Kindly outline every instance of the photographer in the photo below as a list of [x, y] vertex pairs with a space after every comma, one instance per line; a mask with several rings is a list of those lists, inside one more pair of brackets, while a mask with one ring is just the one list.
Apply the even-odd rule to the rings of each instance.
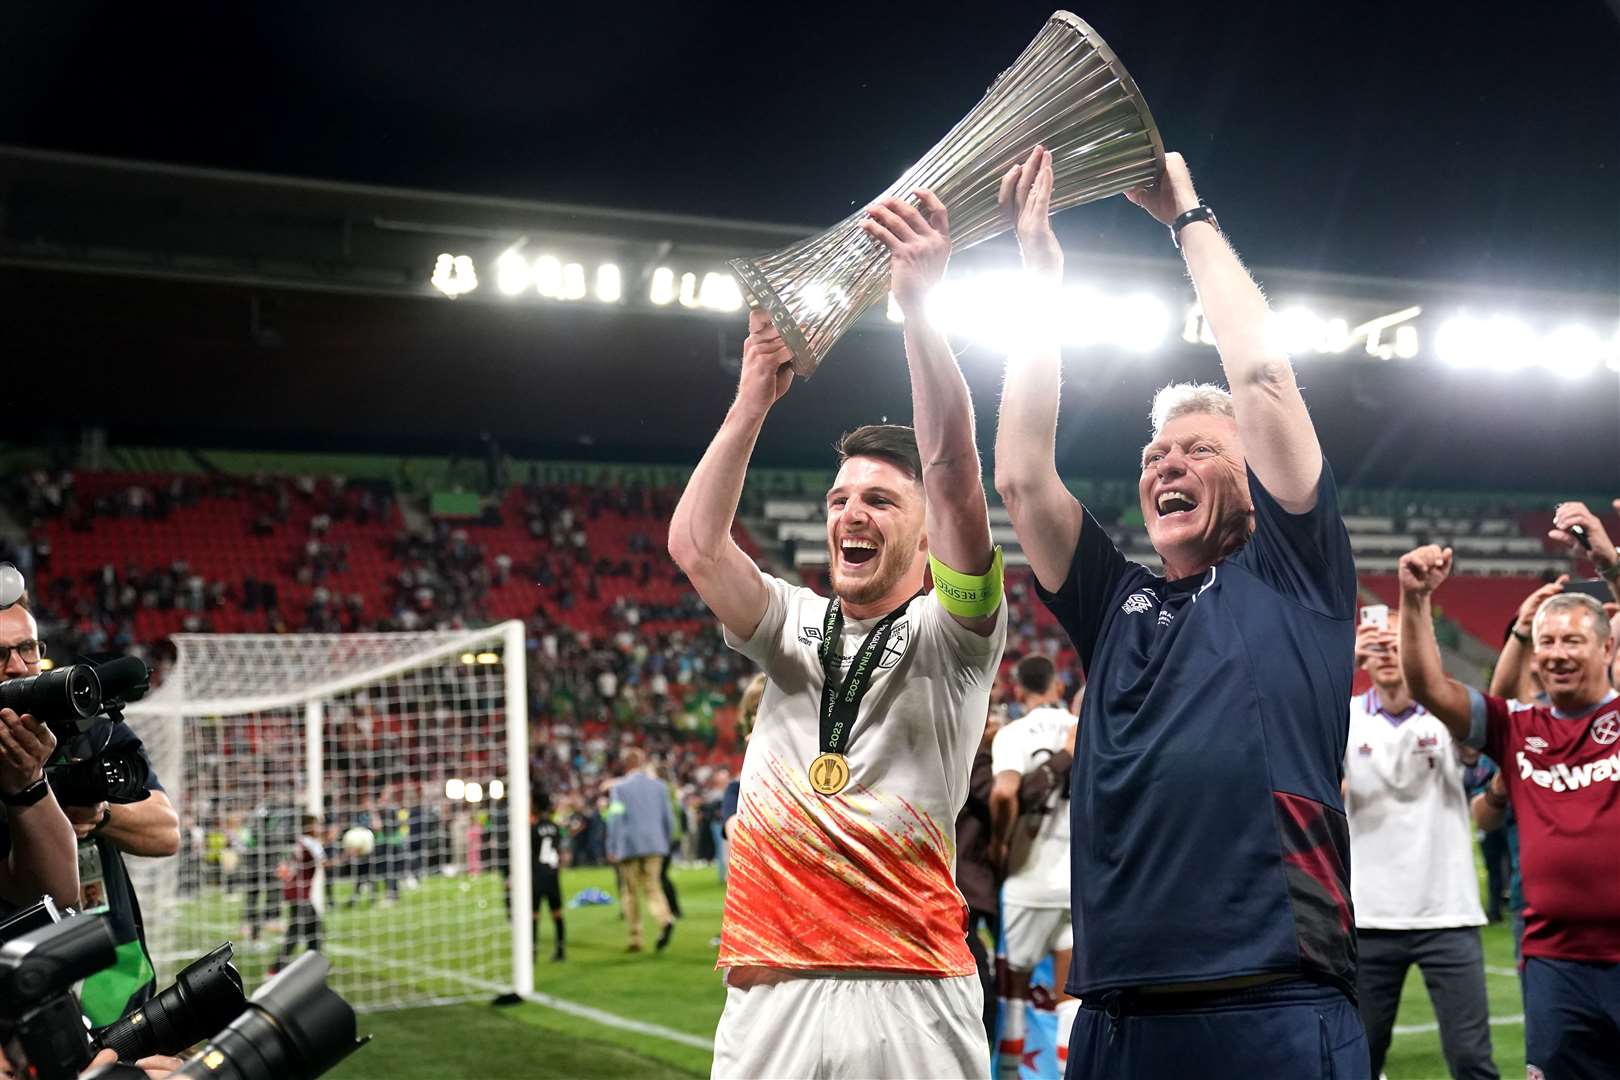
[[[54, 737], [40, 721], [0, 708], [0, 800], [5, 818], [0, 823], [0, 912], [24, 906], [48, 893], [59, 905], [73, 905], [79, 900], [79, 884], [71, 824], [44, 781], [43, 767], [57, 745]], [[6, 680], [37, 673], [45, 650], [18, 576], [15, 599], [0, 595], [0, 624], [0, 663]]]
[[[28, 903], [47, 890], [59, 903], [87, 911], [107, 911], [119, 947], [118, 964], [87, 979], [81, 995], [85, 1014], [97, 1026], [109, 1024], [148, 999], [155, 990], [153, 967], [146, 953], [140, 910], [120, 853], [148, 856], [174, 856], [179, 848], [178, 818], [139, 739], [123, 724], [102, 718], [86, 739], [94, 754], [81, 754], [79, 746], [58, 747], [51, 733], [28, 717], [20, 721], [8, 710], [0, 710], [8, 730], [0, 733], [0, 795], [8, 805], [4, 842], [12, 851], [2, 895], [12, 903]], [[56, 765], [68, 756], [137, 755], [145, 767], [145, 796], [135, 803], [81, 802], [55, 767], [48, 790], [41, 778], [41, 765], [54, 754]], [[24, 590], [18, 600], [0, 612], [0, 645], [6, 648], [4, 672], [7, 679], [39, 674], [45, 651]], [[19, 877], [18, 858], [31, 859], [39, 869], [30, 877]], [[77, 836], [76, 876], [71, 854]], [[60, 810], [51, 790], [62, 792]]]
[[138, 737], [122, 723], [99, 722], [110, 728], [103, 753], [133, 751], [146, 763], [146, 797], [134, 802], [73, 805], [71, 797], [64, 810], [78, 838], [79, 910], [107, 912], [119, 945], [118, 965], [87, 978], [81, 994], [84, 1013], [98, 1026], [111, 1023], [150, 998], [155, 990], [154, 970], [147, 954], [141, 912], [121, 854], [156, 857], [176, 855], [180, 842], [178, 817]]

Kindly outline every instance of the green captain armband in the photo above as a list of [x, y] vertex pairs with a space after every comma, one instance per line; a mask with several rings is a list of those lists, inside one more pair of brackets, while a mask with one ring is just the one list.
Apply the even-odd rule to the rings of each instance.
[[929, 561], [937, 597], [947, 612], [962, 618], [977, 618], [989, 615], [996, 611], [1003, 599], [1003, 555], [1001, 547], [996, 545], [991, 565], [984, 574], [974, 575], [964, 574], [945, 565], [930, 553]]

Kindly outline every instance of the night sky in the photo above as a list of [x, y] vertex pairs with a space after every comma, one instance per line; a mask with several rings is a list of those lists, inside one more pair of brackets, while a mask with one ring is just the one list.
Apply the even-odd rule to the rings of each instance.
[[[333, 179], [814, 225], [830, 223], [883, 187], [962, 116], [1040, 27], [1052, 6], [1034, 3], [898, 5], [762, 4], [140, 4], [57, 0], [0, 5], [0, 141], [107, 155]], [[1073, 8], [1106, 37], [1144, 90], [1170, 149], [1180, 149], [1239, 250], [1255, 265], [1620, 293], [1620, 0], [1555, 0], [1549, 3], [1157, 3], [1090, 0]], [[1141, 213], [1119, 199], [1069, 212], [1061, 226], [1067, 246], [1128, 255], [1159, 251], [1165, 238]]]

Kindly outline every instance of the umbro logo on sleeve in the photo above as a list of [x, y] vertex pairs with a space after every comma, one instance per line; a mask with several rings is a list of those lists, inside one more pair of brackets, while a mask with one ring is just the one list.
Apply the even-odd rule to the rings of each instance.
[[1140, 614], [1150, 612], [1154, 605], [1154, 598], [1150, 592], [1143, 590], [1132, 594], [1123, 602], [1122, 611], [1126, 614]]

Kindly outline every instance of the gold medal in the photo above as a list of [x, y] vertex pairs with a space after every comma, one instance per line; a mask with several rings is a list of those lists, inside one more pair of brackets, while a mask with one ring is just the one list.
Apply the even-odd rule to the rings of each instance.
[[835, 795], [844, 789], [848, 782], [850, 773], [845, 755], [826, 751], [813, 760], [809, 768], [809, 776], [812, 787], [819, 793], [825, 796]]

